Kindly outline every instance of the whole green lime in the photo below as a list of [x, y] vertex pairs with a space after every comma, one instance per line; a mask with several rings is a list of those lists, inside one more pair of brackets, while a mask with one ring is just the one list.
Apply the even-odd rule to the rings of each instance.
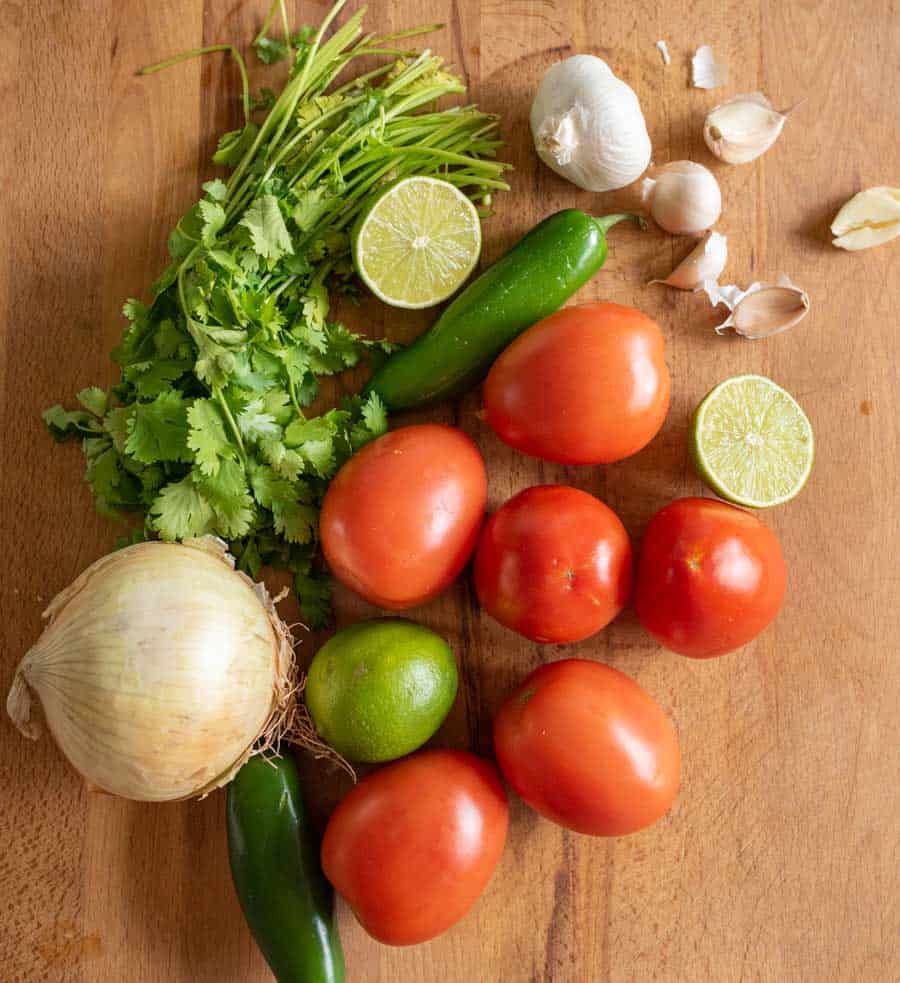
[[406, 755], [425, 743], [441, 725], [454, 701], [459, 680], [454, 656], [447, 642], [433, 631], [406, 619], [384, 618], [360, 622], [338, 632], [316, 653], [309, 670], [305, 691], [307, 706], [319, 736], [345, 757], [356, 762], [384, 762]]

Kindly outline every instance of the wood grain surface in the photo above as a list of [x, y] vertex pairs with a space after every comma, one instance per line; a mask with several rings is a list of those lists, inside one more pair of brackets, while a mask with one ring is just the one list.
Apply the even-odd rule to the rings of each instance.
[[[580, 192], [538, 164], [526, 119], [537, 81], [553, 60], [577, 51], [600, 54], [636, 89], [647, 117], [656, 161], [691, 158], [714, 168], [724, 193], [720, 230], [729, 236], [728, 280], [744, 284], [786, 272], [812, 295], [812, 313], [796, 331], [758, 343], [714, 335], [715, 316], [703, 298], [643, 284], [670, 271], [691, 244], [658, 232], [615, 228], [608, 265], [579, 295], [636, 305], [660, 321], [675, 389], [667, 423], [653, 444], [633, 458], [606, 468], [564, 468], [524, 458], [505, 447], [478, 421], [479, 393], [428, 415], [461, 426], [477, 440], [489, 465], [491, 507], [534, 482], [568, 482], [602, 497], [638, 539], [652, 512], [676, 496], [705, 493], [685, 453], [689, 413], [712, 384], [742, 371], [768, 374], [798, 396], [818, 435], [816, 468], [801, 498], [765, 516], [781, 537], [790, 572], [788, 602], [774, 626], [741, 653], [702, 664], [661, 651], [627, 612], [592, 641], [563, 648], [529, 644], [478, 613], [466, 580], [415, 615], [453, 641], [464, 679], [457, 705], [435, 742], [490, 753], [490, 716], [515, 682], [543, 661], [573, 654], [603, 660], [634, 676], [674, 716], [684, 752], [683, 788], [672, 814], [645, 832], [615, 840], [587, 839], [549, 824], [515, 801], [506, 854], [484, 898], [464, 921], [432, 944], [396, 951], [369, 940], [343, 905], [340, 917], [351, 983], [595, 983], [602, 981], [891, 981], [900, 979], [898, 883], [898, 610], [898, 314], [900, 242], [852, 255], [831, 249], [826, 228], [838, 205], [861, 188], [900, 181], [897, 98], [900, 16], [895, 0], [682, 0], [594, 3], [577, 0], [371, 0], [368, 21], [382, 29], [432, 20], [447, 22], [432, 44], [462, 71], [480, 105], [501, 115], [514, 186], [485, 227], [484, 263], [490, 263], [539, 218], [568, 205], [602, 214], [634, 201], [634, 189], [602, 196]], [[91, 383], [115, 379], [107, 354], [120, 336], [122, 299], [145, 291], [163, 265], [166, 235], [209, 175], [216, 135], [239, 119], [236, 71], [218, 56], [138, 80], [135, 68], [204, 43], [251, 40], [264, 12], [263, 0], [0, 0], [0, 169], [0, 364], [2, 368], [2, 691], [39, 630], [44, 603], [112, 545], [117, 529], [94, 514], [77, 447], [55, 448], [39, 420], [42, 409]], [[270, 978], [242, 919], [229, 879], [221, 792], [199, 802], [150, 806], [89, 794], [49, 740], [30, 744], [4, 719], [0, 727], [0, 979], [92, 983], [247, 983]], [[758, 89], [783, 106], [803, 101], [774, 148], [754, 164], [730, 168], [711, 159], [700, 136], [704, 113], [724, 96]], [[431, 319], [367, 303], [346, 316], [356, 326], [408, 340]], [[716, 93], [689, 88], [689, 54], [706, 41], [729, 66], [729, 83]], [[344, 788], [338, 774], [313, 762], [303, 768], [320, 820]], [[340, 624], [372, 612], [360, 600], [338, 593]], [[289, 3], [298, 21], [319, 21], [324, 3]], [[674, 56], [666, 69], [653, 43], [662, 37]], [[308, 659], [320, 639], [306, 637], [301, 652]]]

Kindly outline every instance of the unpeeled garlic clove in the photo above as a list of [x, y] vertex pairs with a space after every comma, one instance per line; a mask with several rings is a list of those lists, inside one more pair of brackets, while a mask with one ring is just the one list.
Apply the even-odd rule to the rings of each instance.
[[692, 79], [694, 88], [711, 89], [724, 85], [727, 81], [727, 66], [716, 62], [712, 49], [709, 45], [702, 45], [697, 50], [692, 59]]
[[831, 225], [831, 231], [836, 237], [831, 244], [844, 250], [857, 251], [884, 243], [900, 235], [900, 188], [878, 186], [858, 193], [840, 209]]
[[787, 115], [774, 110], [770, 101], [760, 91], [743, 95], [739, 95], [717, 106], [708, 114], [704, 126], [703, 135], [708, 148], [719, 159], [731, 165], [753, 161], [771, 147], [781, 134]]
[[723, 304], [730, 309], [729, 317], [715, 328], [717, 333], [722, 333], [729, 328], [752, 341], [774, 335], [793, 327], [805, 317], [810, 308], [810, 301], [807, 293], [792, 283], [787, 276], [781, 273], [774, 284], [756, 282], [744, 291], [734, 285], [721, 286], [712, 281], [706, 281], [702, 286], [713, 306]]
[[652, 169], [642, 183], [642, 200], [648, 207], [652, 217], [661, 228], [675, 235], [700, 235], [716, 223], [721, 213], [721, 193], [715, 177], [706, 167], [691, 161], [675, 161]]
[[658, 283], [684, 290], [695, 290], [701, 288], [704, 282], [716, 282], [723, 270], [727, 261], [727, 240], [725, 236], [715, 231], [709, 231], [686, 258], [679, 264], [667, 278], [659, 280], [651, 280], [650, 284]]

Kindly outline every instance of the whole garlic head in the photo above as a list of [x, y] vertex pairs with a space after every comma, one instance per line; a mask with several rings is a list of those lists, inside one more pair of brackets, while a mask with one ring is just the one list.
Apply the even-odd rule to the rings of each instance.
[[771, 147], [781, 134], [787, 116], [774, 110], [770, 101], [760, 92], [736, 96], [711, 110], [705, 121], [703, 135], [708, 148], [719, 159], [731, 165], [753, 161]]
[[554, 171], [583, 189], [598, 192], [618, 189], [632, 183], [643, 173], [650, 161], [651, 146], [644, 119], [636, 94], [626, 83], [616, 77], [603, 60], [591, 55], [576, 55], [553, 65], [543, 77], [531, 108], [530, 123], [536, 151], [542, 160]]
[[715, 176], [704, 166], [691, 161], [676, 161], [654, 168], [642, 184], [642, 198], [655, 222], [666, 231], [678, 235], [699, 235], [715, 224], [721, 213], [721, 193]]

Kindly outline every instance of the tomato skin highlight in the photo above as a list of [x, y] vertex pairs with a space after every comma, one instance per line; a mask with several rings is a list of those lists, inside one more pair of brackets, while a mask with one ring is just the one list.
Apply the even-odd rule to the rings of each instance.
[[480, 602], [487, 612], [503, 625], [536, 642], [561, 643], [579, 641], [601, 630], [620, 612], [630, 597], [633, 569], [632, 547], [626, 530], [614, 512], [590, 494], [567, 486], [545, 485], [528, 488], [507, 501], [485, 524], [476, 552], [473, 578]]
[[670, 378], [664, 358], [664, 338], [656, 323], [637, 309], [605, 301], [564, 308], [527, 330], [503, 352], [492, 367], [484, 386], [485, 419], [501, 439], [515, 449], [538, 458], [568, 464], [595, 464], [615, 462], [641, 450], [660, 430], [669, 408]]
[[507, 797], [494, 765], [466, 751], [432, 750], [417, 753], [382, 768], [362, 780], [341, 801], [330, 818], [322, 842], [322, 866], [326, 877], [350, 905], [363, 928], [378, 941], [395, 946], [418, 944], [443, 933], [466, 914], [486, 888], [503, 851], [508, 825]]
[[455, 428], [433, 423], [396, 429], [365, 446], [343, 466], [333, 480], [325, 496], [320, 517], [320, 537], [325, 558], [336, 578], [367, 600], [388, 610], [402, 610], [427, 602], [445, 590], [460, 573], [475, 546], [486, 506], [487, 480], [483, 459], [469, 436]]
[[517, 794], [542, 816], [577, 832], [601, 837], [630, 834], [653, 823], [669, 810], [678, 792], [680, 780], [680, 750], [673, 725], [660, 706], [633, 679], [605, 665], [583, 659], [567, 659], [543, 665], [527, 677], [501, 707], [494, 720], [494, 747], [502, 772]]
[[786, 590], [787, 574], [781, 547], [775, 534], [755, 514], [711, 498], [680, 498], [656, 513], [647, 528], [640, 551], [635, 598], [636, 613], [646, 629], [666, 648], [691, 658], [710, 658], [724, 655], [749, 643], [772, 622], [780, 610]]

